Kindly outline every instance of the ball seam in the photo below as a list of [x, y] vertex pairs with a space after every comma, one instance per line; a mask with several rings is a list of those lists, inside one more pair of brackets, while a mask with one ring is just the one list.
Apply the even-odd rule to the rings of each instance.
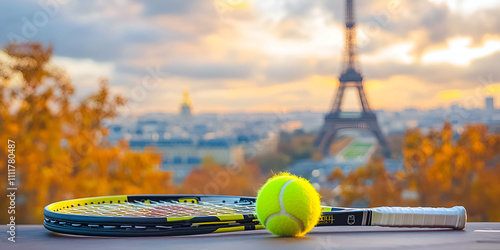
[[302, 221], [287, 212], [284, 206], [283, 196], [286, 188], [289, 184], [295, 181], [295, 179], [294, 179], [287, 181], [281, 188], [279, 196], [280, 211], [277, 213], [271, 215], [265, 220], [264, 225], [266, 227], [269, 221], [273, 218], [281, 215], [286, 216], [291, 219], [295, 221], [299, 226], [302, 232], [305, 230], [304, 226]]

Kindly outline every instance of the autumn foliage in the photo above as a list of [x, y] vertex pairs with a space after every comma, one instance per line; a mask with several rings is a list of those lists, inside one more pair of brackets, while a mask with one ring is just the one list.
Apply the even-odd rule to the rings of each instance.
[[212, 157], [208, 156], [204, 158], [200, 168], [194, 169], [185, 179], [178, 191], [182, 193], [220, 195], [256, 196], [257, 192], [261, 185], [265, 180], [262, 176], [259, 167], [254, 164], [245, 163], [226, 166], [222, 166], [214, 161]]
[[[7, 197], [7, 140], [15, 141], [15, 161], [17, 194], [16, 199], [16, 222], [21, 223], [41, 223], [43, 207], [52, 202], [79, 197], [120, 194], [159, 193], [168, 193], [173, 191], [170, 185], [171, 173], [159, 171], [160, 156], [152, 150], [141, 153], [131, 151], [125, 141], [113, 147], [104, 139], [108, 130], [102, 125], [105, 120], [112, 119], [117, 115], [117, 108], [125, 103], [125, 99], [119, 96], [111, 97], [106, 81], [102, 81], [98, 91], [80, 102], [74, 102], [74, 88], [68, 76], [60, 69], [51, 64], [52, 47], [43, 47], [39, 43], [9, 44], [4, 51], [0, 51], [0, 132], [0, 177], [0, 196]], [[0, 220], [7, 221], [8, 213], [0, 213]], [[8, 207], [6, 199], [2, 198], [0, 207]]]
[[500, 135], [489, 133], [486, 125], [480, 124], [468, 125], [460, 136], [454, 140], [452, 126], [446, 122], [442, 131], [432, 131], [425, 135], [417, 129], [407, 131], [403, 145], [404, 165], [404, 170], [394, 174], [388, 173], [383, 166], [382, 159], [373, 159], [365, 168], [361, 168], [345, 177], [337, 173], [332, 179], [341, 180], [340, 194], [343, 198], [343, 205], [349, 205], [358, 200], [366, 200], [370, 206], [414, 206], [449, 207], [457, 205], [464, 205], [468, 212], [469, 220], [476, 221], [500, 221], [500, 184]]

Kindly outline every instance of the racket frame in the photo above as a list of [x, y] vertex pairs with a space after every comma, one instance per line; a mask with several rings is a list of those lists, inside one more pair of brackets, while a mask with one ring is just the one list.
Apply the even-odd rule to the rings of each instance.
[[[190, 217], [185, 216], [175, 217], [135, 217], [115, 216], [117, 217], [66, 214], [60, 211], [78, 206], [108, 204], [131, 204], [139, 202], [156, 202], [197, 203], [208, 201], [224, 204], [249, 205], [255, 205], [257, 198], [247, 197], [208, 195], [122, 195], [120, 196], [110, 196], [76, 199], [58, 202], [49, 205], [44, 208], [44, 226], [49, 230], [61, 233], [98, 236], [156, 236], [185, 235], [263, 229], [264, 227], [260, 225], [255, 214], [235, 214], [200, 216]], [[456, 229], [464, 229], [466, 222], [466, 212], [464, 207], [444, 208], [371, 208], [365, 209], [330, 207], [322, 207], [322, 214], [317, 226], [368, 226], [372, 225], [402, 227], [444, 227]], [[427, 222], [407, 224], [398, 224], [396, 218], [409, 218], [408, 216], [443, 219], [452, 218], [455, 223], [442, 224], [433, 222]], [[388, 222], [379, 221], [384, 217], [389, 218]], [[398, 213], [391, 213], [392, 209], [397, 209]]]

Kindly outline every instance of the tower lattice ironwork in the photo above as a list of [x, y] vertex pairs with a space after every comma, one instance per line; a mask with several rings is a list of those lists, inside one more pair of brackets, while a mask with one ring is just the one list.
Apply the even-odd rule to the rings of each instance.
[[[384, 155], [390, 157], [390, 151], [387, 143], [379, 127], [375, 113], [371, 110], [364, 91], [363, 84], [363, 77], [360, 73], [357, 57], [356, 34], [356, 30], [353, 0], [346, 0], [345, 33], [345, 43], [343, 61], [343, 69], [339, 79], [340, 84], [337, 91], [331, 112], [325, 116], [325, 122], [318, 136], [315, 141], [316, 146], [320, 148], [324, 156], [330, 155], [330, 148], [338, 131], [342, 129], [353, 128], [371, 131], [377, 139]], [[347, 116], [342, 114], [341, 109], [344, 93], [346, 88], [356, 88], [358, 92], [362, 110], [358, 116]]]

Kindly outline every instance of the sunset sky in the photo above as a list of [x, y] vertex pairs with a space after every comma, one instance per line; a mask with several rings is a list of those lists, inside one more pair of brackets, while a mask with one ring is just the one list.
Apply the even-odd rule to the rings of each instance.
[[[296, 111], [301, 110], [326, 111], [330, 108], [338, 83], [344, 39], [344, 0], [160, 0], [148, 1], [118, 0], [112, 1], [25, 0], [0, 2], [0, 44], [3, 48], [10, 40], [32, 40], [55, 45], [54, 64], [66, 69], [77, 87], [77, 99], [96, 91], [99, 77], [109, 78], [112, 91], [129, 97], [131, 110], [135, 113], [152, 112], [178, 112], [184, 89], [189, 89], [195, 113], [216, 112], [272, 112], [276, 110]], [[369, 101], [373, 109], [401, 110], [405, 108], [429, 109], [457, 104], [467, 107], [483, 108], [483, 98], [494, 95], [500, 108], [500, 1], [496, 0], [385, 0], [369, 1], [359, 0], [355, 2], [361, 68]], [[352, 90], [346, 97], [348, 107], [357, 107]]]

